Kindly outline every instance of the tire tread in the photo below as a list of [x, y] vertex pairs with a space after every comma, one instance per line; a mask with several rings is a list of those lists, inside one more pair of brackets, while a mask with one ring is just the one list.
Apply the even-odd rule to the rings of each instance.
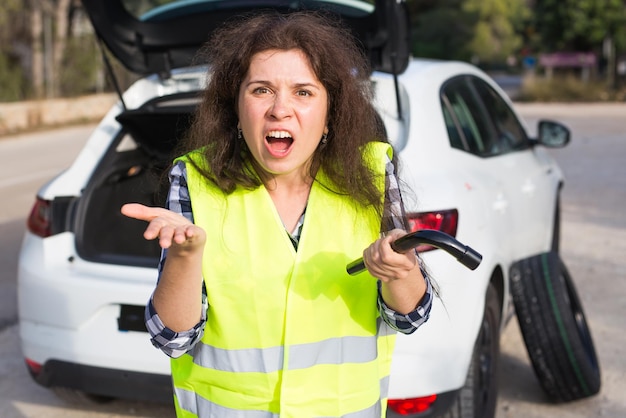
[[575, 318], [579, 315], [583, 330], [589, 330], [574, 285], [565, 266], [556, 252], [549, 252], [520, 261], [511, 267], [511, 291], [520, 328], [534, 371], [544, 390], [554, 401], [567, 402], [591, 396], [599, 392], [600, 386], [600, 373], [596, 353], [590, 333], [582, 332]]

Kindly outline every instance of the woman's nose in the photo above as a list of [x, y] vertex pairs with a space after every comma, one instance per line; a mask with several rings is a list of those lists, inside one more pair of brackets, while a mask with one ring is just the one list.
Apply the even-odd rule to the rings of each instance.
[[289, 99], [281, 94], [277, 94], [274, 98], [271, 108], [269, 110], [271, 116], [278, 119], [290, 116], [293, 110]]

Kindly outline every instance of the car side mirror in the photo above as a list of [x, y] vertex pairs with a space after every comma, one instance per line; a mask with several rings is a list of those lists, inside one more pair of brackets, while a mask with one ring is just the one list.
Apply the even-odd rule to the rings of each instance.
[[535, 144], [539, 144], [551, 148], [558, 148], [566, 146], [570, 140], [571, 133], [568, 127], [558, 122], [546, 120], [540, 120], [538, 123], [538, 135], [534, 142]]

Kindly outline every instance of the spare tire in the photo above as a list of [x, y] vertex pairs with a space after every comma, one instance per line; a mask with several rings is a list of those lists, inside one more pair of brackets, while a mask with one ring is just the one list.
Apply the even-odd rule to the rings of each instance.
[[523, 260], [514, 264], [510, 272], [512, 296], [519, 325], [535, 374], [546, 393], [556, 402], [567, 402], [591, 396], [598, 393], [601, 385], [600, 368], [593, 341], [576, 288], [566, 267], [556, 252], [552, 251]]

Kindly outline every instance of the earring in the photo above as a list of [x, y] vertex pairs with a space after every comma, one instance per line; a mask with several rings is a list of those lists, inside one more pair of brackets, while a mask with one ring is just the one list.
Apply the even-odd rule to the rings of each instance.
[[238, 140], [242, 140], [242, 132], [241, 128], [238, 128], [237, 134], [237, 138]]
[[326, 145], [328, 141], [328, 133], [323, 133], [322, 137], [321, 142], [322, 145]]

